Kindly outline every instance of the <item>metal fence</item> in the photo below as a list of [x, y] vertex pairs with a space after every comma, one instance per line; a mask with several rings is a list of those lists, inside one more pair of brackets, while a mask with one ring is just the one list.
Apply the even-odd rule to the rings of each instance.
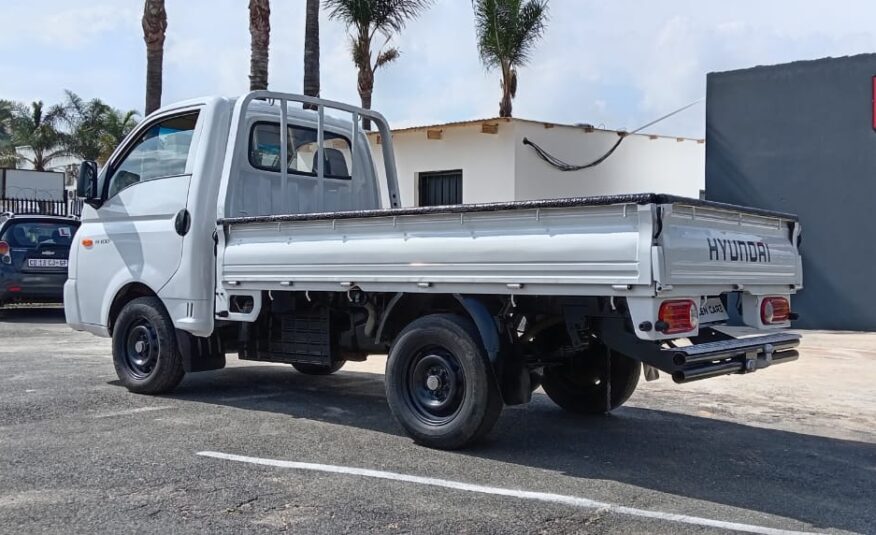
[[0, 212], [11, 212], [18, 215], [23, 214], [33, 214], [67, 216], [73, 216], [77, 217], [81, 216], [82, 206], [82, 201], [69, 191], [64, 191], [63, 200], [49, 200], [18, 198], [8, 198], [0, 197]]

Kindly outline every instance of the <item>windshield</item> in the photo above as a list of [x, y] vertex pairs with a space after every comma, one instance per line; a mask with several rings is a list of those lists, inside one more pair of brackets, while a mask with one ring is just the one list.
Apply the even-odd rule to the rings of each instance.
[[13, 248], [25, 248], [30, 249], [37, 248], [40, 244], [57, 245], [69, 247], [76, 230], [76, 225], [68, 222], [29, 222], [25, 221], [11, 223], [3, 232], [0, 241], [5, 241]]

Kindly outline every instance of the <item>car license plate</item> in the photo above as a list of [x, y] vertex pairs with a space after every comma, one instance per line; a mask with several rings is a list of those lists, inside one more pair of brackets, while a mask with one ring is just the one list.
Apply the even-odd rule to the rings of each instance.
[[58, 268], [64, 268], [68, 267], [68, 259], [50, 259], [38, 258], [34, 259], [28, 259], [27, 263], [28, 267]]
[[700, 308], [700, 324], [719, 322], [728, 320], [728, 315], [723, 304], [719, 298], [709, 298]]

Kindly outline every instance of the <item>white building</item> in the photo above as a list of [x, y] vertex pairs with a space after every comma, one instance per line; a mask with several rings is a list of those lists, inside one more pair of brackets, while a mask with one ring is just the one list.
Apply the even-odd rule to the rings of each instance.
[[[616, 131], [598, 129], [587, 125], [564, 125], [513, 118], [505, 119], [495, 118], [393, 130], [393, 136], [402, 206], [472, 203], [645, 192], [655, 192], [697, 197], [704, 188], [705, 148], [703, 140], [639, 134], [627, 136], [614, 153], [602, 163], [589, 169], [571, 172], [560, 171], [542, 160], [533, 148], [523, 143], [525, 138], [537, 144], [548, 153], [569, 164], [586, 164], [603, 156], [623, 135]], [[369, 133], [373, 148], [382, 141], [377, 133]], [[374, 150], [377, 168], [382, 169], [381, 150]]]

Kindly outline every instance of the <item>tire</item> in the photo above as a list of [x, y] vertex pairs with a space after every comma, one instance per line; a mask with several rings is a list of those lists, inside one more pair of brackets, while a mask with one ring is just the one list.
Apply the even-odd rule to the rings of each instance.
[[332, 374], [340, 370], [346, 362], [345, 360], [334, 361], [332, 365], [328, 366], [306, 363], [292, 363], [293, 368], [300, 373], [307, 375], [314, 375], [319, 376]]
[[542, 385], [545, 392], [552, 401], [565, 410], [577, 414], [604, 414], [621, 406], [631, 397], [637, 386], [641, 371], [641, 366], [639, 362], [616, 352], [611, 351], [611, 387], [610, 406], [606, 408], [606, 393], [602, 381], [604, 373], [605, 353], [609, 349], [599, 345], [577, 356], [571, 363], [556, 367], [549, 367], [544, 370]]
[[479, 441], [492, 429], [502, 410], [503, 403], [492, 369], [474, 325], [470, 320], [452, 314], [437, 314], [423, 317], [412, 322], [396, 338], [390, 350], [386, 368], [386, 394], [392, 413], [416, 443], [432, 448], [449, 450], [463, 447]]
[[179, 384], [185, 374], [182, 359], [178, 349], [175, 328], [160, 299], [153, 297], [142, 297], [133, 300], [124, 306], [114, 325], [112, 341], [114, 367], [121, 383], [131, 392], [146, 394], [158, 394], [170, 392]]

